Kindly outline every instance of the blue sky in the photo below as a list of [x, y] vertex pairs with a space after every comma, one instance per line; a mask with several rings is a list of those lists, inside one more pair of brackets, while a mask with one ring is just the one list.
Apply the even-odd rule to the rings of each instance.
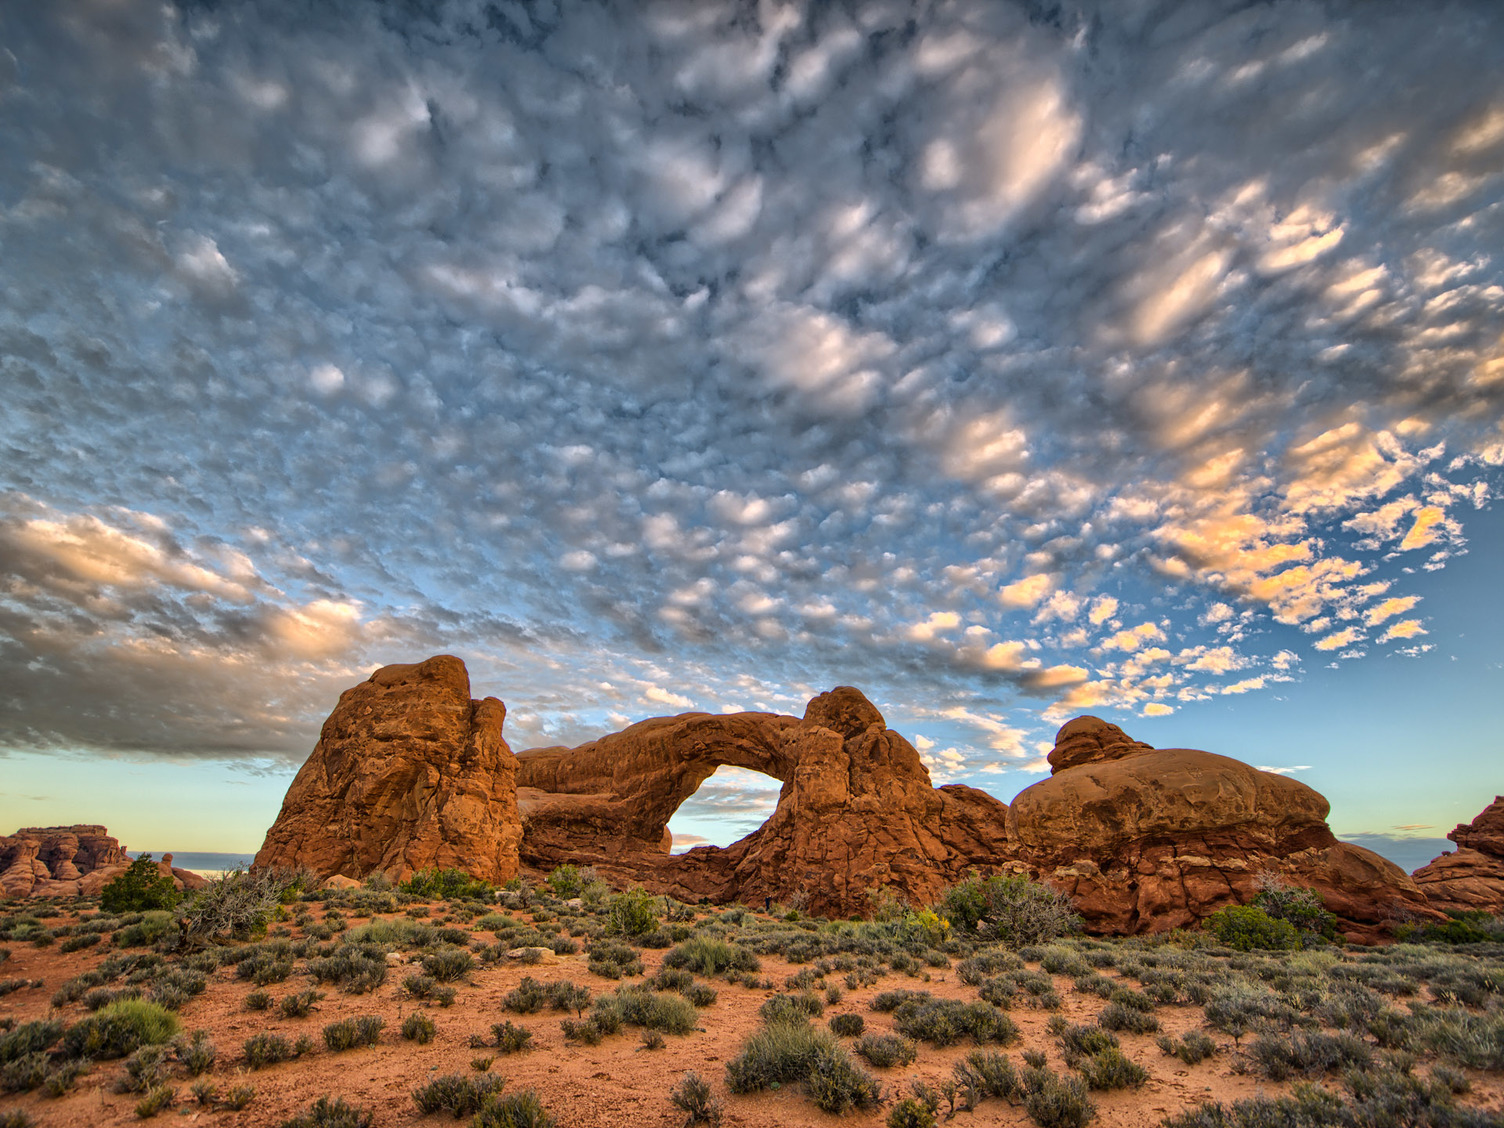
[[[831, 684], [857, 684], [921, 750], [937, 782], [970, 782], [1007, 799], [1043, 774], [1042, 754], [1061, 721], [1090, 710], [1155, 744], [1201, 746], [1294, 774], [1327, 794], [1339, 834], [1434, 840], [1502, 789], [1499, 469], [1504, 465], [1504, 10], [1484, 1], [1420, 7], [1333, 3], [543, 4], [81, 3], [8, 12], [0, 82], [0, 824], [104, 821], [135, 849], [253, 850], [339, 691], [381, 664], [452, 651], [469, 663], [475, 690], [505, 699], [513, 748], [575, 742], [653, 714], [745, 708], [793, 712]], [[682, 811], [675, 831], [720, 842], [758, 824], [773, 796], [756, 778], [717, 775]]]

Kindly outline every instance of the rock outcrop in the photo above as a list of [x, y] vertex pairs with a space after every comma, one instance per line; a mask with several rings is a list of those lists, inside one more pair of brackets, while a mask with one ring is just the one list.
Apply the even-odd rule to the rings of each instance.
[[281, 810], [253, 864], [254, 868], [306, 866], [323, 879], [338, 875], [360, 880], [377, 871], [399, 881], [422, 869], [455, 867], [497, 884], [516, 876], [521, 828], [516, 805], [515, 760], [502, 735], [506, 707], [494, 697], [472, 701], [467, 670], [460, 659], [444, 654], [416, 664], [386, 666], [344, 694], [323, 727], [318, 744], [291, 784]]
[[1441, 855], [1414, 873], [1413, 878], [1434, 907], [1443, 911], [1483, 911], [1496, 914], [1504, 912], [1504, 796], [1499, 796], [1469, 824], [1460, 824], [1446, 836], [1459, 846], [1454, 853]]
[[1396, 917], [1431, 915], [1423, 894], [1402, 870], [1370, 851], [1337, 841], [1326, 823], [1328, 801], [1306, 785], [1223, 756], [1193, 749], [1153, 749], [1096, 717], [1080, 717], [1062, 727], [1051, 755], [1052, 777], [1021, 791], [1007, 811], [1009, 849], [1037, 876], [1072, 896], [1092, 932], [1128, 934], [1192, 925], [1220, 907], [1251, 900], [1264, 873], [1317, 889], [1353, 939], [1379, 939]]
[[[129, 867], [131, 858], [104, 826], [92, 824], [57, 827], [23, 828], [11, 836], [0, 837], [0, 894], [10, 898], [94, 896]], [[165, 855], [157, 867], [181, 889], [194, 889], [207, 883], [198, 874], [170, 867], [171, 855]]]
[[[692, 714], [646, 721], [578, 748], [539, 749], [518, 755], [519, 806], [524, 819], [523, 860], [544, 869], [567, 860], [595, 865], [602, 873], [687, 899], [800, 901], [817, 913], [844, 915], [869, 909], [869, 892], [886, 887], [918, 904], [928, 901], [972, 865], [990, 865], [1002, 852], [1006, 806], [982, 792], [962, 787], [935, 789], [912, 744], [888, 728], [880, 712], [855, 688], [839, 687], [810, 701], [803, 718], [762, 713]], [[759, 770], [783, 783], [777, 808], [762, 828], [727, 848], [701, 847], [671, 858], [667, 822], [682, 803], [722, 764]]]

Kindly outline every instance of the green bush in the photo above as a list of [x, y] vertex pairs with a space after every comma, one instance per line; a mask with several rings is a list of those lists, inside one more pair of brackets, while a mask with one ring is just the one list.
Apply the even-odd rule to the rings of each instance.
[[887, 1128], [936, 1128], [936, 1117], [934, 1112], [924, 1104], [911, 1097], [899, 1101], [890, 1111], [885, 1123]]
[[524, 1051], [529, 1048], [532, 1036], [531, 1031], [508, 1020], [501, 1023], [495, 1024], [491, 1028], [495, 1045], [502, 1054], [508, 1054]]
[[134, 1110], [137, 1116], [143, 1119], [152, 1117], [172, 1105], [176, 1098], [176, 1091], [169, 1085], [163, 1084], [148, 1091], [146, 1095], [137, 1103]]
[[606, 914], [606, 932], [626, 937], [641, 937], [656, 930], [659, 922], [656, 899], [641, 888], [635, 888], [611, 897]]
[[365, 1046], [373, 1046], [378, 1043], [380, 1031], [384, 1026], [384, 1020], [381, 1016], [367, 1015], [337, 1021], [323, 1027], [323, 1038], [328, 1049], [334, 1053]]
[[670, 1093], [671, 1104], [687, 1114], [686, 1126], [698, 1124], [718, 1125], [722, 1117], [722, 1108], [720, 1102], [714, 1098], [709, 1084], [693, 1071], [685, 1073], [680, 1083]]
[[905, 1002], [894, 1011], [895, 1027], [902, 1035], [940, 1047], [949, 1046], [968, 1036], [979, 1044], [991, 1043], [1010, 1044], [1019, 1038], [1018, 1027], [1006, 1014], [988, 1002], [980, 1001], [968, 1003], [953, 999], [928, 999]]
[[811, 1101], [823, 1111], [835, 1115], [840, 1115], [853, 1108], [872, 1108], [880, 1104], [881, 1090], [876, 1080], [855, 1065], [843, 1050], [816, 1056], [806, 1080], [806, 1084]]
[[280, 1128], [371, 1128], [375, 1121], [374, 1113], [371, 1109], [350, 1105], [341, 1098], [320, 1096], [306, 1112], [282, 1122]]
[[548, 992], [543, 984], [529, 977], [524, 977], [516, 988], [510, 991], [502, 1000], [503, 1008], [514, 1013], [523, 1014], [530, 1014], [539, 1012], [548, 1001]]
[[640, 958], [634, 950], [626, 945], [615, 941], [597, 941], [589, 948], [588, 968], [591, 972], [614, 980], [642, 974], [644, 966]]
[[1260, 891], [1253, 900], [1252, 905], [1265, 911], [1270, 918], [1287, 922], [1295, 928], [1304, 945], [1335, 940], [1337, 936], [1337, 917], [1326, 910], [1321, 896], [1314, 888], [1293, 886], [1276, 876], [1264, 875], [1260, 882]]
[[398, 885], [399, 890], [413, 896], [429, 900], [493, 900], [496, 893], [495, 887], [456, 868], [420, 870]]
[[1085, 1083], [1073, 1077], [1061, 1077], [1046, 1069], [1029, 1069], [1024, 1080], [1024, 1108], [1040, 1128], [1083, 1128], [1095, 1116], [1095, 1106], [1088, 1096]]
[[555, 1128], [555, 1122], [548, 1114], [532, 1089], [504, 1097], [492, 1096], [486, 1100], [471, 1124], [471, 1128]]
[[551, 871], [547, 878], [547, 883], [555, 896], [564, 899], [578, 897], [583, 890], [584, 882], [579, 868], [571, 864], [563, 864]]
[[875, 1067], [882, 1068], [911, 1064], [918, 1056], [914, 1041], [899, 1035], [883, 1033], [864, 1035], [856, 1041], [853, 1047], [854, 1052]]
[[440, 950], [423, 957], [422, 966], [425, 973], [436, 980], [445, 982], [458, 980], [469, 974], [475, 964], [470, 952], [463, 948], [453, 947]]
[[1189, 1030], [1180, 1040], [1167, 1035], [1161, 1035], [1156, 1043], [1163, 1052], [1178, 1058], [1187, 1065], [1194, 1065], [1216, 1053], [1216, 1042], [1203, 1032], [1198, 1030]]
[[1095, 1090], [1110, 1090], [1131, 1087], [1139, 1087], [1149, 1079], [1149, 1071], [1126, 1057], [1118, 1047], [1112, 1046], [1104, 1049], [1081, 1061], [1076, 1067], [1081, 1073], [1089, 1088]]
[[760, 964], [755, 954], [746, 948], [716, 937], [700, 935], [681, 943], [665, 954], [662, 964], [668, 968], [681, 968], [706, 976], [720, 976], [730, 972], [756, 972], [760, 970]]
[[955, 1063], [953, 1067], [953, 1075], [958, 1086], [971, 1091], [978, 1099], [988, 1097], [1001, 1098], [1014, 1102], [1022, 1091], [1021, 1082], [1011, 1061], [1006, 1055], [975, 1049], [964, 1059]]
[[742, 1094], [761, 1090], [776, 1082], [781, 1084], [801, 1081], [807, 1078], [816, 1059], [822, 1056], [844, 1052], [831, 1034], [807, 1024], [779, 1022], [758, 1028], [745, 1042], [739, 1055], [726, 1064], [726, 1084], [731, 1093]]
[[6, 1033], [0, 1035], [0, 1065], [6, 1064], [33, 1053], [45, 1051], [63, 1035], [64, 1023], [54, 1018], [23, 1023]]
[[936, 908], [940, 916], [948, 919], [959, 934], [996, 941], [1014, 949], [1030, 944], [1035, 944], [1079, 931], [1083, 924], [1067, 897], [1022, 875], [997, 875], [984, 878], [974, 873], [947, 891]]
[[405, 1019], [401, 1028], [401, 1035], [405, 1040], [414, 1041], [420, 1044], [426, 1044], [432, 1041], [436, 1033], [436, 1025], [430, 1017], [420, 1012], [415, 1011]]
[[503, 1078], [488, 1074], [473, 1077], [461, 1074], [449, 1074], [440, 1076], [415, 1090], [411, 1096], [424, 1115], [447, 1111], [456, 1119], [479, 1113], [487, 1098], [501, 1089], [506, 1083]]
[[1260, 950], [1297, 950], [1303, 947], [1299, 931], [1287, 920], [1273, 918], [1263, 909], [1255, 905], [1228, 906], [1212, 914], [1203, 921], [1203, 926], [1225, 946], [1241, 951]]
[[101, 907], [107, 912], [116, 913], [150, 910], [164, 910], [174, 908], [183, 897], [171, 878], [161, 873], [149, 854], [141, 854], [121, 875], [105, 885], [100, 894]]
[[62, 1052], [65, 1057], [103, 1059], [126, 1057], [144, 1045], [154, 1045], [171, 1041], [179, 1032], [178, 1017], [169, 1010], [157, 1004], [138, 999], [124, 999], [109, 1004], [93, 1015], [69, 1028], [62, 1037]]

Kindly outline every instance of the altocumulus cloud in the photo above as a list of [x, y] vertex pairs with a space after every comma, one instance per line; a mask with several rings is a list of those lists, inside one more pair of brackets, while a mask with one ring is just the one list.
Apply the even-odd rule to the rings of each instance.
[[1040, 723], [1103, 703], [1155, 716], [1222, 693], [1258, 693], [1319, 662], [1425, 647], [1425, 603], [1409, 585], [1462, 548], [1467, 514], [1488, 502], [1504, 456], [1504, 206], [1504, 11], [1485, 1], [1429, 7], [1351, 3], [582, 4], [83, 3], [18, 7], [0, 55], [0, 381], [0, 740], [6, 746], [293, 758], [307, 749], [336, 689], [375, 664], [450, 649], [469, 659], [478, 690], [504, 696], [514, 745], [577, 739], [657, 704], [797, 710], [814, 690], [857, 680], [910, 732], [923, 725], [942, 775], [1039, 766]]

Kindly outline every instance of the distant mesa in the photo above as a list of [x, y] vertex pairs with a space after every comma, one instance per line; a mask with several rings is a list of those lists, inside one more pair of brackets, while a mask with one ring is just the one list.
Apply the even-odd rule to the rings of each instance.
[[[102, 825], [82, 824], [58, 827], [22, 828], [12, 835], [0, 837], [0, 890], [7, 898], [94, 896], [129, 867], [132, 860]], [[195, 889], [207, 884], [203, 878], [190, 871], [172, 868], [170, 853], [158, 862], [158, 868], [181, 889]]]
[[[1338, 842], [1327, 825], [1328, 802], [1304, 784], [1203, 750], [1153, 748], [1097, 717], [1078, 717], [1062, 727], [1049, 758], [1053, 776], [1022, 791], [1010, 807], [976, 788], [933, 785], [917, 753], [859, 690], [845, 685], [814, 697], [801, 717], [753, 712], [652, 718], [574, 748], [550, 747], [512, 754], [501, 734], [506, 708], [496, 699], [473, 700], [463, 661], [442, 655], [418, 664], [385, 667], [342, 695], [313, 753], [295, 779], [255, 865], [308, 866], [324, 877], [355, 881], [378, 871], [398, 881], [421, 868], [453, 866], [493, 882], [566, 863], [594, 865], [606, 878], [689, 900], [801, 903], [825, 915], [865, 914], [873, 891], [886, 888], [913, 904], [927, 903], [969, 871], [1027, 873], [1071, 895], [1093, 933], [1135, 934], [1194, 924], [1218, 908], [1251, 900], [1264, 873], [1317, 888], [1352, 939], [1379, 939], [1395, 917], [1439, 918], [1410, 876], [1367, 849]], [[728, 847], [701, 846], [675, 857], [666, 825], [682, 803], [724, 764], [756, 770], [782, 782], [778, 805], [763, 827]]]
[[1442, 855], [1414, 872], [1414, 881], [1424, 892], [1433, 906], [1444, 911], [1483, 911], [1496, 914], [1504, 911], [1504, 796], [1498, 796], [1469, 824], [1460, 824], [1446, 836], [1458, 845], [1456, 852]]

